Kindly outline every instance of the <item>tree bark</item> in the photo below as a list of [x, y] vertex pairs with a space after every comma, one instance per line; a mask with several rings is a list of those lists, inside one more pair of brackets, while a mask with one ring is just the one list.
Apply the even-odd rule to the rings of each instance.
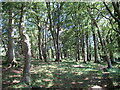
[[[14, 44], [14, 30], [12, 24], [13, 26], [14, 22], [13, 17], [12, 19], [13, 14], [11, 9], [9, 9], [9, 16], [8, 29], [8, 50], [7, 54], [8, 58], [7, 62], [10, 67], [17, 64], [15, 57], [15, 53]], [[11, 4], [10, 5], [11, 7]]]
[[80, 60], [80, 42], [78, 34], [78, 33], [77, 31], [76, 42], [76, 50], [77, 54], [76, 61]]
[[51, 58], [54, 58], [54, 51], [52, 47], [53, 47], [52, 44], [52, 40], [50, 38], [50, 44], [51, 54]]
[[23, 36], [21, 37], [23, 37], [22, 41], [23, 49], [24, 53], [23, 53], [25, 61], [24, 65], [23, 74], [23, 80], [26, 84], [30, 85], [31, 81], [30, 77], [30, 73], [31, 61], [31, 48], [29, 40], [29, 36], [27, 34], [23, 34]]
[[89, 51], [90, 48], [89, 44], [90, 45], [89, 43], [88, 32], [87, 30], [86, 37], [86, 42], [87, 54], [87, 61], [90, 61], [90, 56], [89, 58], [90, 52], [89, 53], [90, 49]]
[[84, 34], [82, 32], [82, 54], [83, 62], [86, 63], [85, 56], [85, 45], [84, 38]]
[[96, 38], [95, 31], [93, 31], [93, 35], [94, 47], [94, 57], [95, 61], [93, 62], [98, 63], [98, 55], [97, 51]]
[[57, 10], [58, 8], [57, 13], [57, 18], [58, 24], [57, 22], [57, 27], [56, 40], [56, 46], [57, 44], [56, 48], [57, 46], [56, 51], [56, 60], [54, 61], [60, 61], [60, 50], [59, 41], [59, 37], [60, 25], [60, 6], [58, 2], [57, 5]]
[[46, 33], [47, 35], [46, 30], [43, 31], [43, 35], [42, 48], [42, 55], [44, 59], [45, 62], [47, 62], [47, 53], [46, 42], [47, 42], [46, 39]]
[[89, 59], [91, 62], [91, 52], [92, 54], [91, 47], [91, 40], [89, 38]]
[[26, 33], [25, 22], [26, 17], [24, 9], [25, 11], [26, 7], [25, 8], [24, 4], [21, 4], [21, 15], [20, 13], [21, 17], [20, 15], [19, 28], [19, 32], [21, 40], [23, 55], [24, 55], [24, 59], [25, 63], [24, 61], [23, 75], [22, 81], [29, 85], [30, 85], [31, 81], [30, 69], [31, 65], [31, 47], [29, 37], [27, 34], [24, 33]]
[[38, 31], [39, 29], [38, 34], [38, 42], [39, 54], [39, 59], [42, 60], [42, 56], [41, 45], [41, 29], [38, 25]]

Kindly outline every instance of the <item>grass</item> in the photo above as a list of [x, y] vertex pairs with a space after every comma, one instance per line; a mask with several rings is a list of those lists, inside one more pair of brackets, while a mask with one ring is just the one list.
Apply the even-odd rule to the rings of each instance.
[[[32, 83], [32, 87], [35, 88], [60, 88], [64, 89], [75, 88], [81, 88], [85, 90], [93, 86], [100, 86], [103, 88], [109, 88], [118, 87], [120, 84], [120, 69], [118, 64], [114, 65], [113, 68], [108, 70], [109, 74], [110, 73], [107, 79], [103, 76], [105, 76], [102, 69], [105, 65], [103, 64], [98, 64], [91, 62], [86, 64], [79, 62], [59, 62], [49, 62], [47, 63], [43, 62], [39, 62], [39, 60], [33, 61], [32, 62], [31, 73]], [[20, 89], [27, 88], [28, 86], [24, 84], [24, 83], [20, 81], [22, 76], [22, 73], [23, 63], [21, 63], [21, 65], [22, 67], [17, 68], [7, 69], [4, 65], [3, 68], [3, 73], [2, 79], [3, 85], [3, 89], [14, 88]]]

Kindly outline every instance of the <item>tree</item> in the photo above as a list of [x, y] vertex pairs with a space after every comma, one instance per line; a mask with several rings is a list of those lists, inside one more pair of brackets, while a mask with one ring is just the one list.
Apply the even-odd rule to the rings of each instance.
[[108, 64], [108, 68], [112, 68], [111, 60], [109, 58], [107, 54], [107, 50], [102, 39], [100, 31], [100, 27], [98, 25], [96, 21], [93, 17], [90, 12], [90, 8], [88, 8], [88, 12], [91, 18], [93, 24], [97, 29], [98, 36], [100, 40], [101, 46], [105, 56], [105, 58]]
[[[60, 25], [60, 17], [61, 11], [63, 4], [64, 3], [56, 3], [57, 8], [52, 8], [54, 9], [52, 10], [56, 10], [57, 13], [55, 15], [52, 15], [51, 10], [50, 2], [47, 2], [46, 4], [48, 13], [49, 25], [50, 23], [49, 28], [49, 29], [51, 33], [53, 39], [55, 51], [56, 56], [56, 60], [54, 61], [60, 61], [60, 52], [59, 39]], [[52, 22], [52, 16], [53, 16], [53, 20], [54, 26], [51, 25], [53, 25]], [[53, 6], [54, 7], [54, 3]], [[57, 20], [57, 24], [56, 22]], [[52, 29], [52, 27], [53, 27], [53, 28]]]
[[[7, 3], [8, 7], [7, 6], [8, 10], [9, 20], [8, 25], [8, 29], [7, 27], [8, 31], [8, 48], [7, 55], [8, 57], [7, 62], [9, 66], [12, 66], [17, 64], [15, 57], [15, 53], [14, 44], [14, 27], [13, 29], [14, 21], [14, 17], [13, 19], [14, 13], [12, 12], [13, 10], [13, 4], [11, 3]], [[10, 9], [10, 7], [11, 7], [11, 8]]]
[[93, 31], [93, 35], [94, 47], [94, 55], [95, 61], [93, 62], [98, 63], [98, 58], [97, 49], [97, 45], [95, 44], [97, 44], [96, 40], [96, 36], [95, 31]]
[[26, 34], [25, 22], [26, 16], [25, 14], [26, 6], [25, 7], [26, 4], [21, 3], [21, 15], [20, 13], [21, 17], [20, 15], [19, 28], [19, 32], [21, 40], [22, 45], [22, 49], [24, 57], [24, 62], [25, 60], [24, 64], [23, 75], [23, 81], [27, 84], [29, 85], [31, 82], [30, 72], [31, 62], [31, 49], [29, 36]]
[[[112, 29], [116, 31], [114, 32], [117, 32], [118, 36], [118, 40], [117, 38], [119, 49], [120, 47], [120, 13], [119, 6], [119, 2], [112, 2], [112, 5], [114, 9], [114, 14], [113, 14], [108, 6], [104, 1], [103, 3], [106, 8], [106, 9], [116, 22], [117, 22], [118, 26], [118, 30], [114, 29]], [[119, 50], [120, 52], [120, 49]]]

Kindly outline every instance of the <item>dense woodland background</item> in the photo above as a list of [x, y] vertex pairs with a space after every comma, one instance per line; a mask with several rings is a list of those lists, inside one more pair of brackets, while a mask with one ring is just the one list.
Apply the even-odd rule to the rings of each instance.
[[[2, 16], [2, 24], [1, 22], [2, 30], [2, 34], [1, 41], [2, 39], [1, 50], [1, 54], [3, 65], [3, 88], [19, 88], [28, 87], [23, 84], [24, 81], [28, 86], [30, 88], [36, 86], [46, 88], [46, 87], [51, 88], [53, 85], [56, 88], [67, 88], [71, 87], [76, 88], [88, 88], [94, 85], [98, 85], [103, 88], [108, 87], [113, 88], [120, 85], [119, 79], [120, 63], [120, 2], [95, 2], [97, 3], [91, 2], [88, 3], [82, 2], [26, 2], [2, 2], [2, 8], [1, 6]], [[98, 76], [106, 81], [111, 85], [103, 86], [107, 85], [101, 81], [101, 83], [94, 82], [95, 81], [91, 76], [97, 76], [98, 74], [103, 76]], [[54, 71], [56, 75], [52, 77], [52, 81], [49, 79], [46, 80], [46, 74], [50, 74], [50, 70], [51, 71], [51, 75], [55, 75], [52, 71]], [[77, 79], [77, 77], [83, 77], [88, 77], [88, 82], [84, 82], [84, 79], [82, 78]], [[83, 81], [83, 86], [78, 85], [78, 84], [79, 79]], [[79, 76], [73, 76], [81, 72], [83, 76], [77, 75]], [[68, 81], [60, 77], [65, 77], [69, 78]], [[89, 82], [90, 77], [93, 82]], [[40, 81], [36, 82], [39, 77]], [[70, 82], [74, 85], [75, 86], [71, 86]], [[59, 78], [55, 79], [57, 75]], [[70, 81], [72, 80], [78, 80], [78, 81]], [[113, 81], [112, 82], [110, 76], [111, 76]], [[66, 82], [59, 82], [62, 81], [64, 80]], [[60, 69], [60, 72], [56, 71]], [[66, 75], [61, 76], [64, 73]], [[43, 74], [44, 70], [46, 73]], [[61, 72], [65, 70], [66, 72]], [[13, 79], [16, 77], [18, 79]], [[48, 82], [50, 83], [43, 83]]]

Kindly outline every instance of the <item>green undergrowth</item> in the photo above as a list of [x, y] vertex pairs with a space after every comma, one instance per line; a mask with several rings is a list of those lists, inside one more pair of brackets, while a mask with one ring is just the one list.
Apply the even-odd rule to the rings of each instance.
[[[120, 80], [119, 81], [120, 73], [120, 69], [118, 64], [114, 65], [112, 69], [108, 69], [109, 74], [108, 79], [105, 78], [104, 73], [102, 69], [105, 65], [106, 64], [99, 64], [91, 62], [89, 63], [76, 62], [70, 61], [72, 62], [45, 62], [41, 62], [38, 60], [34, 61], [32, 61], [31, 71], [32, 85], [31, 85], [34, 89], [35, 87], [42, 88], [80, 88], [87, 89], [91, 87], [96, 85], [100, 86], [104, 88], [109, 87], [119, 86]], [[22, 68], [19, 67], [19, 68], [6, 69], [5, 65], [4, 67], [3, 65], [3, 75], [2, 79], [3, 83], [3, 88], [7, 89], [8, 88], [27, 88], [28, 86], [22, 82], [20, 81], [22, 76]], [[21, 66], [23, 66], [23, 63], [21, 63]]]

